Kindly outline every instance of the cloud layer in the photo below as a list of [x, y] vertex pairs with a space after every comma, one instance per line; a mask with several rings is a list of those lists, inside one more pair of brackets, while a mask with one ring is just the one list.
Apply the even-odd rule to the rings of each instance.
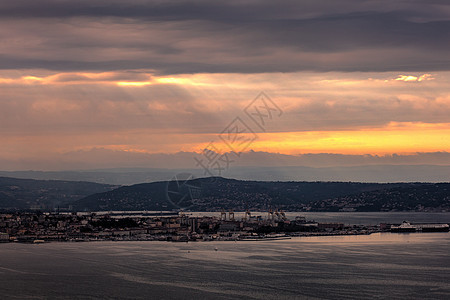
[[0, 66], [4, 69], [33, 69], [40, 68], [63, 71], [86, 70], [113, 70], [146, 69], [159, 74], [198, 73], [246, 73], [291, 72], [307, 70], [322, 71], [449, 71], [450, 9], [447, 1], [404, 1], [400, 2], [384, 1], [285, 1], [281, 2], [265, 1], [116, 1], [65, 1], [47, 0], [43, 1], [12, 1], [0, 4], [0, 31], [1, 43]]

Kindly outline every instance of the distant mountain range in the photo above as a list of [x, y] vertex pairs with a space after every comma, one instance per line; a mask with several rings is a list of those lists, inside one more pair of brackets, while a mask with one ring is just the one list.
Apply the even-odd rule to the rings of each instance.
[[[362, 165], [356, 166], [313, 167], [303, 166], [264, 166], [260, 167], [248, 166], [233, 166], [221, 175], [225, 177], [246, 180], [275, 181], [342, 181], [365, 182], [450, 182], [450, 166], [440, 165]], [[75, 171], [0, 171], [0, 176], [42, 180], [58, 180], [85, 181], [116, 185], [128, 185], [169, 180], [179, 173], [190, 173], [197, 177], [205, 177], [204, 171], [200, 168], [178, 169], [150, 168], [118, 168], [116, 169], [106, 169]]]
[[[94, 148], [89, 150], [79, 150], [60, 154], [53, 153], [48, 157], [40, 157], [39, 160], [27, 159], [13, 160], [0, 157], [0, 165], [3, 170], [76, 170], [122, 168], [122, 169], [141, 168], [160, 170], [189, 169], [196, 168], [197, 163], [194, 159], [205, 159], [204, 154], [193, 152], [161, 153], [148, 153], [100, 148]], [[365, 154], [360, 155], [356, 154], [319, 153], [285, 154], [250, 150], [242, 153], [238, 156], [232, 152], [224, 153], [234, 161], [230, 165], [230, 171], [234, 172], [239, 167], [308, 167], [315, 168], [369, 166], [394, 166], [398, 165], [411, 166], [425, 165], [430, 166], [450, 166], [450, 152], [420, 152], [405, 154], [398, 154], [394, 153], [385, 155]], [[420, 181], [428, 182], [432, 180], [426, 177], [427, 173], [422, 174], [418, 173], [421, 177]], [[227, 177], [237, 178], [234, 173], [220, 174]], [[13, 175], [0, 175], [13, 177]], [[298, 178], [294, 180], [303, 180]], [[324, 180], [318, 178], [315, 180]], [[339, 180], [347, 180], [343, 178]]]
[[139, 184], [128, 186], [116, 186], [86, 182], [35, 180], [0, 177], [0, 209], [6, 210], [25, 209], [37, 209], [47, 211], [57, 208], [76, 211], [149, 210], [154, 211], [179, 209], [195, 211], [216, 211], [232, 209], [237, 211], [277, 209], [289, 211], [450, 211], [450, 183], [371, 183], [349, 182], [303, 182], [246, 181], [217, 177], [185, 180], [181, 179]]

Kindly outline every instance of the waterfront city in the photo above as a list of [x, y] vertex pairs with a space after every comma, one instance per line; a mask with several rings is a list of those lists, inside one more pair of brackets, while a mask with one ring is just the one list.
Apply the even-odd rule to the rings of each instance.
[[192, 216], [187, 213], [179, 212], [150, 213], [142, 212], [99, 212], [95, 213], [79, 212], [68, 213], [48, 212], [13, 212], [0, 214], [0, 242], [21, 242], [38, 243], [54, 241], [162, 241], [186, 242], [191, 241], [227, 241], [281, 239], [288, 239], [294, 236], [355, 235], [364, 235], [379, 232], [400, 231], [448, 231], [448, 224], [438, 224], [412, 225], [408, 223], [401, 224], [351, 225], [338, 222], [318, 222], [299, 216], [289, 220], [284, 212], [276, 210], [270, 210], [256, 215], [248, 211], [243, 213], [243, 217], [237, 217], [233, 211], [221, 211], [220, 216]]

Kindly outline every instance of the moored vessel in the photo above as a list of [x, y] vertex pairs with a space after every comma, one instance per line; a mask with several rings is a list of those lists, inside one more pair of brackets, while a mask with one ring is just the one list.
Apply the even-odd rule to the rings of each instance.
[[391, 228], [391, 232], [448, 232], [449, 230], [449, 224], [412, 224], [406, 221], [403, 221], [403, 223], [399, 225], [392, 225]]

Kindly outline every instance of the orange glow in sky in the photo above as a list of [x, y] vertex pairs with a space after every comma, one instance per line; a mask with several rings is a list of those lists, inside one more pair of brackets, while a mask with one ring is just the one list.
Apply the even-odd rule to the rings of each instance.
[[[362, 154], [380, 154], [421, 152], [450, 151], [450, 123], [436, 124], [393, 123], [383, 128], [360, 130], [336, 131], [316, 131], [294, 132], [259, 133], [257, 139], [246, 149], [255, 151], [274, 152], [284, 154], [321, 153]], [[227, 152], [228, 147], [222, 143], [217, 143], [220, 150]], [[197, 151], [202, 151], [200, 150], [208, 145], [206, 143], [195, 149]]]
[[333, 73], [209, 74], [205, 73], [165, 75], [153, 74], [149, 71], [135, 72], [46, 72], [38, 70], [26, 73], [0, 73], [0, 90], [5, 100], [0, 103], [0, 129], [2, 136], [0, 159], [20, 161], [27, 157], [31, 160], [80, 151], [88, 152], [92, 149], [108, 149], [115, 153], [142, 154], [189, 152], [200, 152], [213, 141], [222, 153], [232, 151], [217, 138], [228, 123], [239, 115], [245, 119], [243, 111], [261, 91], [265, 91], [283, 112], [282, 116], [269, 122], [264, 132], [246, 120], [258, 136], [244, 151], [259, 151], [292, 155], [312, 153], [324, 153], [361, 155], [408, 154], [420, 152], [450, 152], [450, 94], [448, 90], [450, 83], [450, 72], [361, 74]]

